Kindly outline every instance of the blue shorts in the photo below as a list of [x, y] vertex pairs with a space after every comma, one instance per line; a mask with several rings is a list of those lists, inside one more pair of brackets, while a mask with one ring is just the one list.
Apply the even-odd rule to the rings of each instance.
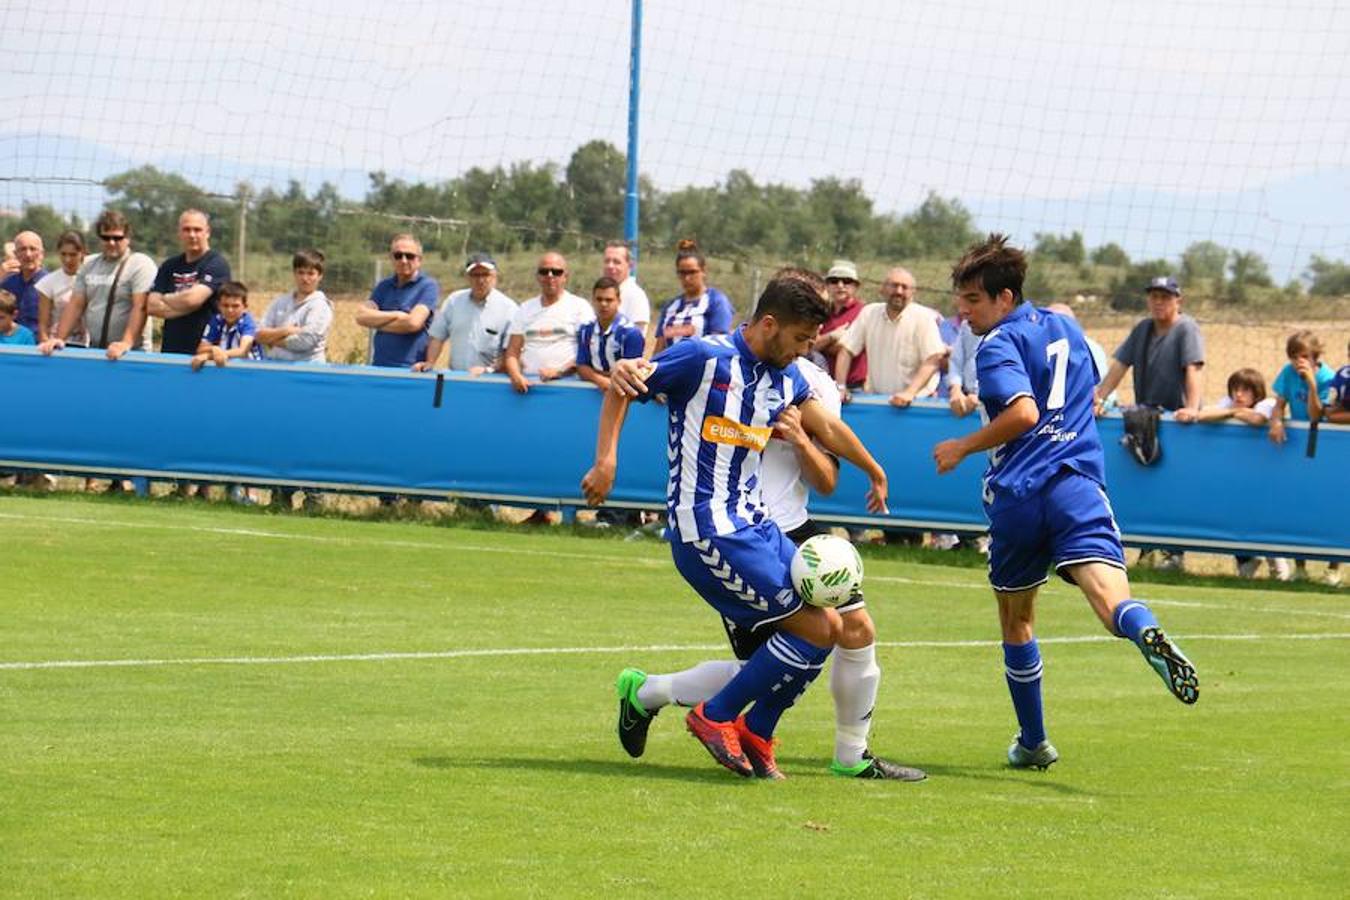
[[1095, 481], [1072, 470], [1063, 469], [1036, 492], [1020, 502], [986, 509], [990, 521], [989, 578], [995, 590], [1006, 592], [1026, 590], [1045, 584], [1051, 563], [1064, 578], [1064, 567], [1087, 562], [1102, 562], [1125, 569], [1123, 548], [1110, 504], [1102, 487]]
[[676, 568], [695, 591], [729, 623], [742, 630], [756, 631], [766, 629], [797, 611], [802, 603], [792, 586], [790, 567], [796, 547], [771, 520], [766, 521], [728, 535], [716, 536], [688, 543], [671, 542], [672, 555]]

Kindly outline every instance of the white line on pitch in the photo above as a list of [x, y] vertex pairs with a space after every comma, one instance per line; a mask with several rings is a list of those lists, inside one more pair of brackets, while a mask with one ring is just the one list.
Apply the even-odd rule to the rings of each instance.
[[[435, 651], [350, 654], [312, 654], [291, 656], [162, 658], [93, 660], [61, 660], [0, 662], [0, 671], [62, 669], [229, 665], [273, 665], [348, 662], [370, 662], [525, 656], [595, 655], [709, 651], [726, 651], [722, 644], [691, 644], [596, 647], [488, 648]], [[1310, 633], [1306, 634], [1196, 634], [1183, 636], [1185, 641], [1318, 641], [1350, 639], [1350, 633]], [[994, 648], [1001, 646], [998, 640], [981, 639], [946, 641], [878, 641], [877, 646], [885, 648], [939, 649]], [[1120, 639], [1105, 634], [1095, 635], [1040, 638], [1041, 644], [1080, 644], [1113, 642]]]

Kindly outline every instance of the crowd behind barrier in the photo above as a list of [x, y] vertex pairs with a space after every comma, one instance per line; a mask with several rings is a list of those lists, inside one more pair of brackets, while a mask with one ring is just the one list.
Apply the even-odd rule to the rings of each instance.
[[[60, 360], [46, 359], [31, 348], [2, 348], [0, 374], [30, 387], [36, 408], [71, 408], [72, 415], [15, 418], [0, 434], [0, 466], [90, 475], [125, 475], [429, 497], [457, 496], [548, 507], [581, 507], [578, 480], [591, 464], [601, 393], [576, 379], [538, 386], [525, 396], [511, 391], [505, 379], [351, 366], [307, 367], [248, 362], [196, 372], [164, 354], [136, 354], [113, 364], [94, 351], [73, 351]], [[1290, 425], [1291, 441], [1276, 446], [1256, 430], [1230, 423], [1201, 430], [1165, 420], [1161, 429], [1163, 456], [1154, 466], [1141, 466], [1119, 445], [1123, 420], [1109, 415], [1100, 420], [1113, 502], [1127, 544], [1239, 553], [1350, 560], [1350, 535], [1338, 496], [1327, 488], [1350, 453], [1350, 427], [1323, 426], [1316, 455], [1306, 456], [1307, 426]], [[937, 402], [920, 401], [902, 412], [880, 398], [863, 397], [845, 408], [845, 418], [888, 471], [892, 486], [889, 516], [870, 516], [862, 505], [866, 479], [846, 466], [834, 495], [812, 500], [813, 515], [832, 523], [975, 533], [985, 527], [980, 498], [981, 460], [969, 459], [951, 476], [939, 479], [930, 460], [933, 443], [974, 429], [974, 420], [956, 418]], [[665, 498], [665, 418], [659, 405], [635, 406], [620, 451], [619, 477], [611, 498], [619, 507], [659, 509]], [[1243, 484], [1262, 483], [1262, 491], [1233, 490]]]
[[[11, 465], [108, 474], [151, 474], [179, 479], [180, 493], [191, 494], [195, 480], [227, 476], [251, 484], [271, 484], [287, 506], [296, 487], [378, 491], [386, 504], [399, 492], [449, 492], [569, 505], [578, 500], [561, 472], [522, 457], [515, 466], [493, 465], [449, 447], [490, 425], [499, 463], [514, 459], [515, 446], [538, 448], [589, 434], [595, 422], [573, 407], [567, 419], [531, 406], [514, 415], [499, 378], [472, 389], [436, 378], [437, 401], [473, 399], [457, 417], [459, 430], [429, 452], [452, 474], [406, 467], [400, 451], [426, 447], [415, 426], [399, 439], [392, 437], [427, 414], [391, 385], [437, 369], [447, 349], [451, 381], [499, 373], [520, 398], [548, 381], [604, 390], [615, 362], [655, 353], [681, 340], [731, 331], [735, 305], [708, 280], [706, 260], [694, 241], [681, 241], [674, 260], [682, 291], [655, 310], [633, 276], [629, 247], [612, 240], [594, 266], [598, 279], [579, 276], [562, 253], [542, 253], [535, 272], [540, 294], [519, 303], [497, 289], [498, 266], [490, 252], [472, 253], [463, 270], [468, 286], [443, 298], [438, 281], [422, 272], [422, 245], [411, 233], [392, 236], [389, 253], [394, 273], [376, 285], [354, 320], [371, 331], [371, 365], [401, 377], [384, 385], [410, 418], [373, 426], [370, 408], [321, 422], [295, 406], [275, 407], [273, 394], [300, 390], [300, 404], [329, 402], [318, 370], [335, 309], [321, 289], [325, 255], [303, 248], [293, 256], [294, 290], [274, 299], [255, 320], [247, 287], [232, 279], [228, 260], [210, 247], [210, 222], [204, 212], [188, 209], [177, 220], [181, 252], [158, 264], [132, 249], [133, 225], [120, 211], [106, 210], [95, 224], [102, 252], [86, 256], [83, 236], [71, 231], [57, 237], [60, 268], [46, 272], [43, 237], [25, 230], [7, 245], [0, 291], [0, 344], [35, 345], [42, 356], [63, 352], [82, 363], [32, 374], [45, 387], [91, 369], [92, 357], [64, 349], [85, 346], [114, 361], [133, 351], [151, 365], [118, 372], [132, 382], [113, 392], [95, 384], [50, 399], [59, 409], [75, 397], [101, 397], [87, 420], [103, 427], [73, 433], [65, 425], [26, 433], [29, 444], [8, 442]], [[1333, 509], [1308, 529], [1274, 526], [1279, 511], [1257, 508], [1277, 496], [1279, 509], [1315, 509], [1300, 504], [1310, 485], [1331, 483], [1326, 449], [1302, 465], [1292, 461], [1310, 423], [1332, 422], [1326, 441], [1341, 449], [1338, 424], [1350, 422], [1350, 364], [1333, 371], [1316, 334], [1300, 330], [1286, 341], [1287, 365], [1270, 381], [1250, 367], [1227, 374], [1226, 393], [1215, 405], [1202, 403], [1203, 336], [1197, 323], [1182, 311], [1182, 287], [1168, 275], [1150, 282], [1140, 302], [1146, 313], [1112, 354], [1088, 338], [1098, 373], [1099, 414], [1117, 410], [1115, 388], [1129, 372], [1138, 404], [1168, 416], [1160, 434], [1167, 451], [1153, 471], [1115, 465], [1113, 489], [1130, 542], [1161, 548], [1164, 565], [1181, 566], [1183, 548], [1239, 546], [1250, 553], [1337, 556], [1349, 545]], [[979, 530], [983, 520], [974, 491], [937, 483], [920, 437], [938, 439], [979, 407], [974, 359], [980, 340], [967, 323], [919, 303], [915, 276], [898, 265], [886, 274], [878, 302], [863, 303], [857, 267], [838, 259], [825, 274], [833, 310], [810, 354], [835, 379], [843, 401], [859, 401], [851, 415], [903, 453], [884, 448], [904, 511], [882, 524], [960, 531]], [[174, 408], [227, 410], [246, 419], [250, 439], [285, 456], [299, 448], [328, 464], [298, 471], [290, 460], [259, 461], [184, 445], [182, 458], [147, 457], [116, 414], [170, 384], [189, 393], [152, 404], [161, 422]], [[262, 360], [275, 364], [226, 380], [154, 376], [175, 354], [186, 356], [192, 370]], [[1162, 484], [1207, 508], [1158, 516], [1135, 504]], [[1281, 475], [1278, 492], [1250, 492], [1250, 504], [1235, 510], [1227, 484], [1273, 484], [1267, 467]], [[863, 522], [842, 492], [814, 504], [822, 517]], [[355, 453], [356, 463], [328, 457], [361, 442], [358, 436], [378, 438], [387, 458]], [[1156, 424], [1130, 434], [1134, 457], [1149, 463]], [[333, 367], [327, 373], [362, 378], [361, 401], [381, 393], [369, 370]], [[1228, 474], [1207, 496], [1189, 492], [1217, 470]], [[659, 487], [629, 496], [633, 503], [657, 505], [663, 496]], [[1242, 425], [1237, 430], [1183, 427], [1224, 420]], [[157, 319], [161, 356], [140, 355], [151, 348]], [[914, 406], [907, 420], [876, 416]], [[249, 502], [253, 490], [237, 484], [232, 496]], [[1253, 467], [1238, 477], [1228, 454]], [[295, 378], [275, 376], [276, 366], [296, 368]], [[663, 482], [663, 466], [638, 467]], [[584, 298], [567, 289], [577, 282], [590, 289]], [[1238, 571], [1251, 575], [1253, 559], [1243, 557]], [[73, 444], [65, 451], [52, 441], [57, 434]], [[1110, 436], [1118, 420], [1106, 419], [1101, 428]], [[240, 446], [221, 433], [222, 446]]]

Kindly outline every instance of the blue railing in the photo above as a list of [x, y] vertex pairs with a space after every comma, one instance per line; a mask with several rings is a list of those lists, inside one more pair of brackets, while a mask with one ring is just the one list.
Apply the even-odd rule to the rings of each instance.
[[[592, 460], [600, 393], [577, 381], [538, 385], [519, 396], [499, 377], [476, 378], [361, 367], [237, 363], [192, 373], [184, 358], [140, 353], [110, 363], [99, 352], [67, 350], [50, 359], [25, 348], [1, 348], [0, 374], [12, 400], [0, 424], [0, 467], [312, 487], [336, 491], [472, 497], [570, 509], [584, 504], [577, 484]], [[1109, 490], [1127, 544], [1350, 560], [1350, 525], [1341, 484], [1350, 456], [1350, 428], [1322, 425], [1317, 455], [1305, 456], [1307, 427], [1294, 423], [1282, 448], [1269, 443], [1263, 430], [1240, 425], [1162, 425], [1163, 458], [1152, 467], [1141, 467], [1119, 446], [1121, 420], [1099, 421], [1107, 456]], [[895, 410], [880, 399], [863, 398], [846, 407], [845, 417], [885, 467], [891, 482], [890, 517], [870, 517], [863, 508], [864, 478], [846, 465], [834, 496], [813, 500], [812, 511], [821, 520], [967, 532], [984, 528], [978, 490], [983, 458], [970, 458], [949, 476], [936, 476], [930, 453], [935, 442], [977, 428], [976, 418], [956, 419], [938, 403]], [[624, 430], [614, 504], [655, 508], [663, 505], [666, 470], [664, 408], [637, 405]]]

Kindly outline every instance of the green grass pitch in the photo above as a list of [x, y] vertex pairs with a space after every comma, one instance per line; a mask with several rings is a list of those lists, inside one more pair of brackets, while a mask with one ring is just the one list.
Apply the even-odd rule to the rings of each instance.
[[1043, 592], [1040, 614], [1049, 731], [1063, 758], [1049, 773], [1009, 771], [1002, 760], [1015, 726], [1003, 678], [992, 599], [980, 571], [868, 557], [868, 601], [880, 629], [883, 678], [873, 737], [875, 751], [929, 770], [924, 784], [854, 783], [827, 774], [834, 720], [824, 679], [783, 720], [783, 784], [746, 782], [715, 766], [670, 709], [655, 720], [646, 757], [629, 760], [614, 738], [613, 677], [625, 664], [666, 671], [725, 653], [719, 622], [674, 573], [664, 544], [581, 538], [563, 530], [494, 530], [294, 517], [180, 504], [0, 497], [5, 543], [0, 641], [0, 896], [331, 896], [715, 897], [1250, 897], [1345, 896], [1350, 826], [1350, 612], [1344, 593], [1169, 584], [1138, 586], [1201, 671], [1202, 699], [1193, 709], [1174, 701], [1131, 645], [1106, 639], [1081, 598], [1059, 583]]

